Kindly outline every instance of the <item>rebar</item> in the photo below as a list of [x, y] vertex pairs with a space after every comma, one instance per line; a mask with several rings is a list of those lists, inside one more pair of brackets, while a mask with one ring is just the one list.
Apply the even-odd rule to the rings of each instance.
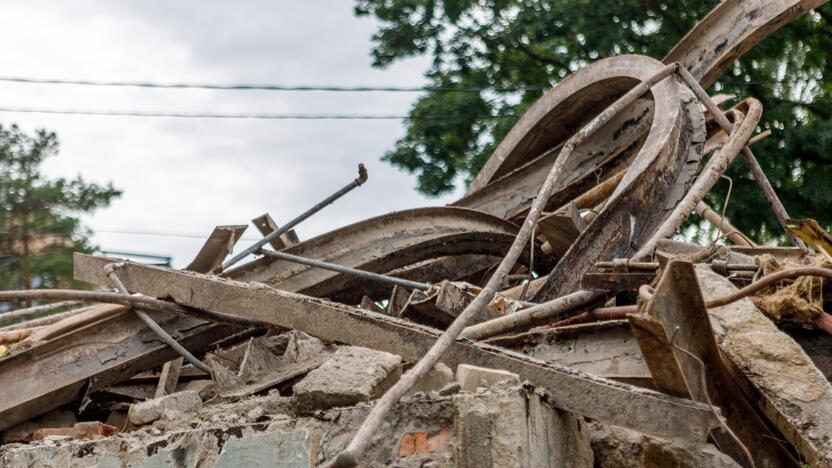
[[432, 286], [432, 284], [413, 281], [368, 271], [340, 265], [286, 253], [261, 248], [260, 253], [270, 257], [278, 259], [322, 269], [333, 271], [379, 282], [406, 287], [411, 289], [426, 290]]
[[[197, 358], [179, 343], [151, 318], [146, 312], [133, 308], [133, 310], [136, 314], [157, 336], [186, 360], [197, 368], [211, 376], [211, 371], [210, 367]], [[124, 285], [118, 277], [115, 270], [124, 264], [113, 263], [115, 264], [108, 264], [105, 268], [105, 272], [120, 293], [127, 296], [131, 295]]]
[[355, 188], [361, 185], [368, 180], [368, 174], [363, 164], [358, 165], [359, 176], [344, 187], [303, 213], [256, 242], [252, 245], [230, 259], [222, 265], [222, 270], [226, 270], [250, 254], [258, 252], [265, 245], [296, 226], [300, 223], [335, 201]]

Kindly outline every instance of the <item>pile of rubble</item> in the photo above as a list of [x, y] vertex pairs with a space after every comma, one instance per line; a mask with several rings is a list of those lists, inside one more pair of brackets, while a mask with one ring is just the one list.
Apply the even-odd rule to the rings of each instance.
[[[160, 467], [165, 466], [467, 466], [832, 466], [832, 317], [824, 311], [832, 275], [832, 239], [812, 220], [790, 220], [750, 149], [763, 107], [751, 97], [729, 108], [732, 96], [708, 96], [704, 91], [735, 59], [773, 31], [825, 1], [726, 1], [718, 6], [661, 61], [628, 54], [591, 63], [554, 87], [530, 108], [495, 151], [462, 199], [447, 207], [403, 211], [370, 219], [300, 242], [291, 228], [368, 180], [362, 167], [355, 181], [280, 228], [266, 214], [252, 221], [264, 238], [226, 261], [247, 226], [218, 226], [192, 263], [183, 271], [76, 253], [74, 278], [101, 288], [95, 291], [49, 290], [0, 292], [0, 300], [61, 301], [2, 315], [0, 333], [0, 463], [4, 466]], [[737, 155], [741, 155], [795, 247], [760, 247], [702, 201]], [[669, 240], [693, 211], [702, 215], [729, 241], [699, 245]]]

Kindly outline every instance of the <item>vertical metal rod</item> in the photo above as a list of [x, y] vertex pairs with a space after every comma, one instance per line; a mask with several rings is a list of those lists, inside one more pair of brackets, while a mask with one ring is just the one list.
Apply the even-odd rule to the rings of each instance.
[[[772, 208], [782, 228], [795, 246], [805, 248], [805, 244], [792, 233], [787, 227], [788, 214], [770, 182], [747, 144], [740, 153], [752, 173], [754, 179]], [[733, 127], [721, 110], [700, 84], [684, 67], [680, 66], [678, 74], [685, 83], [713, 116], [718, 125], [730, 136]]]
[[320, 202], [311, 208], [255, 243], [227, 261], [222, 265], [222, 269], [226, 270], [250, 254], [258, 252], [264, 245], [283, 234], [336, 200], [368, 180], [368, 174], [363, 164], [358, 165], [359, 176], [350, 183], [324, 200]]
[[[180, 344], [162, 328], [146, 313], [134, 307], [131, 308], [141, 320], [168, 345], [172, 348], [186, 360], [197, 368], [209, 375], [211, 374], [211, 368], [198, 359]], [[120, 293], [129, 296], [129, 292], [114, 271], [121, 266], [117, 263], [110, 263], [105, 268], [105, 272]]]
[[411, 289], [426, 290], [430, 288], [431, 284], [413, 281], [359, 269], [344, 266], [312, 259], [283, 252], [279, 252], [265, 249], [261, 249], [261, 253], [267, 256], [295, 263], [351, 275], [384, 283], [406, 287]]

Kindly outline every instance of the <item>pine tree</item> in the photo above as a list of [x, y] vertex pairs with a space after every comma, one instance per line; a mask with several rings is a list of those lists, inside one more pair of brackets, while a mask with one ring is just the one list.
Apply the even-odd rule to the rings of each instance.
[[0, 288], [5, 289], [65, 287], [72, 283], [72, 255], [73, 251], [88, 252], [93, 250], [89, 240], [90, 233], [82, 227], [77, 215], [106, 206], [122, 193], [110, 184], [103, 186], [85, 182], [80, 176], [70, 180], [62, 178], [47, 178], [42, 171], [42, 163], [49, 157], [58, 154], [58, 139], [54, 133], [39, 129], [32, 135], [25, 134], [15, 124], [8, 128], [0, 126], [0, 217]]

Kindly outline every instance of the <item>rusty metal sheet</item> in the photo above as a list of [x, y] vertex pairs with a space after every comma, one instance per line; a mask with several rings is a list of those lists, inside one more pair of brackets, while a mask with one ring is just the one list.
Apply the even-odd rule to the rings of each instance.
[[[463, 208], [424, 208], [393, 213], [370, 219], [329, 232], [286, 249], [287, 253], [378, 273], [386, 273], [429, 260], [454, 255], [468, 255], [473, 254], [501, 256], [507, 251], [517, 231], [517, 226], [499, 218]], [[372, 294], [366, 294], [362, 286], [366, 281], [351, 276], [268, 258], [262, 258], [224, 273], [227, 277], [242, 281], [257, 281], [285, 290], [320, 297], [327, 297], [355, 304], [364, 294], [374, 298]], [[441, 277], [431, 277], [429, 282], [445, 279]], [[543, 270], [546, 264], [536, 261]], [[542, 253], [536, 259], [544, 259]]]
[[[532, 107], [542, 107], [530, 115], [541, 118], [542, 122], [520, 121], [512, 131], [524, 134], [514, 139], [534, 139], [534, 146], [513, 151], [523, 155], [525, 161], [515, 156], [517, 167], [510, 170], [503, 168], [509, 164], [492, 155], [481, 173], [484, 178], [492, 166], [500, 164], [500, 170], [509, 171], [504, 175], [494, 178], [481, 187], [472, 184], [466, 196], [452, 204], [474, 209], [508, 219], [519, 217], [527, 210], [558, 154], [561, 142], [571, 135], [562, 136], [562, 131], [549, 133], [551, 126], [576, 129], [576, 125], [593, 116], [627, 91], [632, 84], [632, 77], [610, 70], [607, 74], [591, 75], [598, 70], [575, 73], [580, 83], [573, 83], [569, 78], [561, 83], [571, 87], [556, 86]], [[556, 190], [547, 204], [547, 210], [555, 209], [581, 192], [589, 189], [614, 174], [629, 161], [643, 141], [651, 123], [653, 107], [652, 100], [640, 99], [622, 112], [596, 133], [594, 137], [576, 147], [562, 179], [556, 182]], [[562, 114], [563, 110], [578, 104], [568, 99], [567, 92], [600, 93], [611, 100], [589, 104], [584, 101], [581, 115]], [[548, 120], [576, 117], [576, 121], [554, 124]], [[599, 90], [595, 87], [597, 83], [610, 85]], [[510, 140], [504, 140], [498, 148], [510, 145]], [[578, 84], [584, 84], [586, 88], [578, 88]]]
[[666, 63], [681, 62], [705, 88], [710, 87], [723, 72], [739, 57], [759, 42], [783, 26], [812, 10], [824, 4], [829, 0], [726, 0], [719, 4], [682, 39], [663, 60]]
[[650, 373], [656, 389], [668, 394], [684, 398], [690, 398], [690, 393], [686, 385], [685, 378], [674, 356], [670, 341], [660, 321], [653, 317], [641, 314], [633, 314], [628, 317], [628, 321], [632, 330], [633, 335], [636, 339]]
[[[578, 290], [581, 275], [597, 262], [605, 259], [630, 257], [641, 243], [650, 238], [679, 200], [684, 191], [678, 188], [688, 186], [694, 178], [706, 137], [705, 120], [701, 109], [691, 92], [679, 84], [671, 77], [661, 82], [651, 90], [655, 103], [655, 111], [662, 119], [654, 119], [647, 139], [603, 209], [581, 234], [563, 258], [559, 261], [533, 299], [539, 303]], [[663, 67], [660, 62], [641, 57], [640, 60], [628, 60], [619, 64], [641, 79], [651, 76]]]
[[[646, 314], [642, 319], [652, 321], [656, 325], [651, 331], [658, 345], [655, 353], [649, 353], [642, 347], [643, 352], [654, 379], [668, 369], [674, 369], [682, 378], [681, 385], [676, 381], [676, 390], [686, 392], [696, 401], [711, 403], [720, 408], [728, 426], [748, 450], [756, 466], [763, 467], [795, 466], [793, 457], [758, 415], [737, 386], [723, 362], [722, 355], [717, 345], [692, 264], [688, 262], [671, 261], [666, 267], [653, 296], [644, 306]], [[738, 462], [750, 466], [744, 451], [731, 436], [720, 427], [712, 431], [712, 436], [718, 446]], [[662, 360], [657, 359], [662, 352]]]
[[[278, 229], [278, 226], [268, 213], [266, 213], [252, 220], [252, 222], [259, 231], [264, 237], [269, 235], [274, 231]], [[299, 242], [298, 237], [294, 229], [293, 229], [270, 241], [270, 245], [276, 250], [282, 250]]]
[[213, 271], [221, 266], [223, 260], [233, 249], [237, 242], [243, 234], [247, 227], [246, 225], [230, 225], [226, 226], [216, 226], [194, 259], [185, 269], [191, 271], [206, 273]]
[[[394, 318], [323, 300], [270, 288], [215, 277], [141, 265], [129, 261], [120, 272], [120, 277], [129, 290], [156, 297], [164, 297], [197, 308], [255, 317], [277, 326], [300, 330], [326, 341], [333, 341], [368, 347], [400, 355], [404, 360], [415, 361], [431, 347], [440, 334], [436, 330]], [[707, 431], [715, 422], [713, 413], [706, 405], [615, 382], [533, 359], [486, 344], [456, 341], [442, 360], [453, 368], [462, 363], [511, 370], [538, 387], [551, 393], [554, 402], [560, 408], [593, 418], [673, 440], [703, 441]], [[75, 279], [97, 284], [108, 280], [101, 270], [109, 259], [79, 254], [75, 254]]]

